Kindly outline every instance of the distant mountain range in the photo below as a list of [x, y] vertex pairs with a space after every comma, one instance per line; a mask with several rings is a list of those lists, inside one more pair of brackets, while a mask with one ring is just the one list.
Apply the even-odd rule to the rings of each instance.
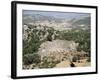
[[73, 26], [77, 28], [80, 28], [78, 27], [83, 28], [90, 28], [90, 23], [91, 25], [90, 21], [91, 23], [90, 19], [91, 21], [90, 17], [84, 17], [84, 18], [77, 20], [73, 20], [72, 25]]
[[30, 14], [24, 14], [23, 17], [23, 23], [28, 24], [29, 23], [33, 23], [46, 21], [50, 22], [55, 21], [53, 22], [59, 23], [60, 22], [61, 24], [62, 20], [63, 19], [56, 18], [52, 16], [46, 16], [39, 14], [32, 14], [34, 15]]
[[52, 26], [53, 24], [57, 27], [61, 26], [59, 27], [70, 28], [90, 28], [90, 21], [91, 23], [90, 19], [91, 21], [90, 16], [88, 17], [84, 17], [80, 19], [78, 18], [79, 19], [74, 18], [76, 19], [72, 19], [68, 21], [67, 19], [57, 18], [54, 17], [49, 15], [48, 17], [46, 14], [46, 16], [39, 14], [23, 14], [23, 24], [30, 24], [39, 23], [37, 24], [42, 23], [47, 26], [49, 26], [51, 25]]

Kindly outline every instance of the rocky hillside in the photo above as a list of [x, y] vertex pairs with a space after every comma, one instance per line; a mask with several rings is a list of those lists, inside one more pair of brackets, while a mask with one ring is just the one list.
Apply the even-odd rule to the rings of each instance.
[[44, 56], [42, 57], [50, 55], [55, 55], [56, 54], [57, 55], [65, 53], [63, 52], [77, 51], [77, 49], [78, 43], [75, 43], [74, 41], [60, 40], [53, 40], [52, 42], [48, 41], [45, 42], [41, 44], [39, 49], [37, 50], [39, 50], [38, 53], [40, 56], [41, 54], [41, 57]]
[[[69, 20], [69, 21], [65, 18], [63, 19], [59, 17], [60, 18], [52, 16], [54, 15], [47, 16], [49, 15], [35, 14], [23, 14], [23, 68], [27, 69], [27, 64], [30, 69], [30, 65], [32, 69], [35, 68], [52, 68], [56, 66], [56, 64], [60, 63], [60, 62], [65, 60], [71, 62], [75, 62], [79, 60], [86, 59], [86, 63], [88, 59], [89, 62], [90, 60], [90, 52], [91, 54], [90, 47], [91, 43], [90, 36], [90, 17], [81, 17], [81, 19], [78, 15], [78, 18]], [[57, 65], [58, 67], [64, 64], [65, 67], [65, 62], [61, 63], [62, 64]], [[70, 64], [71, 63], [67, 64], [70, 65]]]
[[[74, 41], [74, 43], [79, 43], [78, 47], [76, 48], [80, 51], [82, 50], [88, 52], [90, 51], [90, 32], [87, 30], [78, 29], [66, 30], [58, 31], [60, 30], [55, 30], [55, 29], [51, 27], [44, 26], [38, 25], [40, 26], [35, 25], [31, 25], [27, 24], [29, 25], [24, 25], [23, 28], [23, 44], [24, 42], [23, 46], [25, 49], [25, 55], [28, 51], [28, 53], [34, 52], [39, 50], [38, 49], [42, 43], [47, 42], [45, 41], [49, 41], [53, 43], [53, 41], [59, 39], [57, 40], [62, 40], [62, 42], [60, 41], [57, 43], [61, 43], [67, 40], [68, 41]], [[64, 44], [66, 45], [69, 43]], [[30, 48], [29, 49], [29, 50], [26, 49]], [[63, 44], [58, 44], [61, 45]]]

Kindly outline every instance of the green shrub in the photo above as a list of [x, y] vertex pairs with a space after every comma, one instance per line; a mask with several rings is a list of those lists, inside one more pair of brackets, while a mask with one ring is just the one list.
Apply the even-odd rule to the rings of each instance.
[[87, 60], [87, 62], [91, 62], [91, 59], [90, 56]]
[[77, 57], [75, 55], [72, 60], [72, 62], [76, 62], [77, 61]]
[[37, 64], [37, 63], [41, 62], [40, 56], [37, 54], [27, 54], [23, 56], [23, 61], [24, 65], [28, 65], [33, 63]]
[[48, 68], [52, 68], [56, 66], [56, 63], [49, 63]]
[[39, 63], [39, 68], [52, 68], [56, 66], [56, 64], [60, 62], [61, 61], [54, 61], [53, 57], [48, 57], [44, 56], [40, 64]]

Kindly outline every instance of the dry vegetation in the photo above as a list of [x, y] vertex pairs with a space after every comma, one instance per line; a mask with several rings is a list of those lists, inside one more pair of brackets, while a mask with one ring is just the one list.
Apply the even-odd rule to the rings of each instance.
[[[51, 28], [44, 26], [38, 26], [39, 27], [41, 28], [37, 29], [37, 25], [36, 27], [35, 25], [28, 25], [28, 29], [26, 30], [27, 36], [27, 38], [25, 39], [23, 39], [23, 69], [36, 69], [47, 68], [68, 67], [81, 67], [90, 66], [91, 59], [89, 58], [91, 57], [90, 54], [90, 31], [88, 30], [78, 29], [74, 29], [66, 31], [59, 31], [55, 30], [52, 28]], [[44, 54], [44, 57], [41, 51], [39, 55], [38, 53], [40, 48], [42, 44], [46, 42], [47, 40], [49, 43], [54, 43], [52, 42], [57, 40], [62, 40], [63, 42], [65, 41], [69, 42], [68, 41], [71, 43], [67, 43], [65, 44], [69, 46], [64, 48], [66, 49], [65, 51], [59, 50], [59, 47], [58, 49], [58, 53], [56, 50], [51, 54], [48, 50], [46, 53], [47, 55], [45, 56]], [[78, 42], [78, 45], [76, 46], [73, 46], [73, 44], [71, 48], [69, 45], [71, 44], [74, 43], [76, 45]], [[60, 42], [56, 43], [57, 44], [62, 42]], [[52, 46], [51, 48], [54, 47], [56, 46]], [[43, 47], [46, 48], [46, 47], [47, 46]], [[53, 44], [51, 44], [53, 45], [55, 45]], [[50, 46], [49, 49], [50, 50]]]

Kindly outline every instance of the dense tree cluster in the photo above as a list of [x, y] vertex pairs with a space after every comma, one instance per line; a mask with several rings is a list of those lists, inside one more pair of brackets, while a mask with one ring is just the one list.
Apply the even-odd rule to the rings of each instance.
[[65, 32], [67, 31], [63, 32], [62, 30], [61, 35], [61, 39], [70, 40], [68, 41], [72, 40], [76, 42], [76, 43], [80, 43], [79, 44], [77, 48], [78, 51], [84, 50], [83, 51], [91, 53], [90, 52], [90, 31], [88, 30], [81, 30], [83, 29], [75, 30], [77, 29], [73, 30], [75, 29], [69, 31]]

